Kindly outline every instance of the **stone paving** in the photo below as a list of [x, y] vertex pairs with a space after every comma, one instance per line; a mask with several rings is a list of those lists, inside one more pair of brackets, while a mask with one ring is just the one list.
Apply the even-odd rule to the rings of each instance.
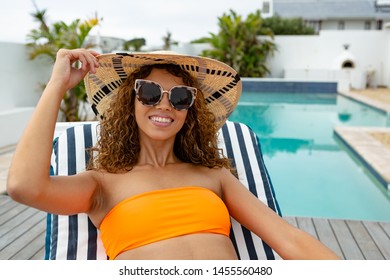
[[345, 96], [378, 109], [387, 113], [388, 114], [390, 114], [390, 89], [384, 88], [378, 88], [376, 89], [356, 90], [352, 90], [348, 92], [340, 92], [341, 95]]

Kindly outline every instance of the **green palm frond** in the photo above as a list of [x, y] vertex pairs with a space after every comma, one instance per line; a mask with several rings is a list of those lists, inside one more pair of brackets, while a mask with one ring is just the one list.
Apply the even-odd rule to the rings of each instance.
[[222, 61], [228, 64], [238, 71], [241, 76], [256, 77], [262, 77], [269, 73], [269, 69], [265, 65], [268, 56], [273, 54], [276, 49], [276, 45], [270, 40], [260, 40], [257, 34], [266, 34], [273, 40], [273, 32], [268, 28], [263, 28], [263, 21], [259, 10], [254, 13], [249, 14], [246, 19], [239, 15], [231, 9], [229, 14], [225, 13], [218, 18], [219, 32], [216, 34], [210, 33], [210, 37], [205, 41], [211, 44], [213, 49], [204, 51], [202, 54]]
[[[94, 46], [90, 44], [86, 45], [85, 42], [88, 35], [93, 28], [99, 24], [99, 20], [96, 15], [96, 18], [89, 19], [83, 22], [79, 19], [76, 19], [69, 24], [62, 21], [54, 22], [53, 24], [49, 25], [47, 21], [47, 10], [40, 10], [37, 8], [35, 12], [31, 14], [36, 22], [39, 24], [38, 28], [32, 30], [27, 34], [29, 54], [30, 59], [35, 59], [40, 56], [44, 56], [49, 57], [51, 62], [54, 63], [57, 51], [61, 48], [73, 49], [82, 47], [89, 48]], [[83, 81], [82, 81], [68, 92], [64, 96], [61, 108], [64, 117], [63, 121], [81, 121], [79, 114], [80, 103], [86, 100], [86, 95]]]

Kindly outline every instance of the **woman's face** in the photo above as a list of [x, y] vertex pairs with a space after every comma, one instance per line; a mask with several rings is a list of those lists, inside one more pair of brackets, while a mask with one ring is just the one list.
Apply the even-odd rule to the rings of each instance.
[[[151, 107], [145, 106], [136, 99], [135, 102], [135, 116], [139, 131], [140, 139], [144, 139], [144, 137], [148, 137], [154, 140], [165, 140], [174, 139], [176, 135], [182, 127], [185, 121], [187, 114], [187, 110], [178, 111], [172, 107], [169, 101], [167, 93], [164, 93], [163, 97], [160, 103]], [[148, 76], [143, 79], [159, 83], [163, 89], [168, 91], [173, 87], [179, 85], [184, 85], [182, 78], [174, 76], [164, 69], [158, 69], [154, 68]]]

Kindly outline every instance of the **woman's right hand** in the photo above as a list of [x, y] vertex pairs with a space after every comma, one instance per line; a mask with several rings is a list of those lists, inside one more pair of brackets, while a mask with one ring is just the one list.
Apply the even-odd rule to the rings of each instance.
[[[97, 67], [99, 67], [97, 56], [100, 54], [92, 50], [80, 49], [75, 49], [71, 50], [65, 49], [61, 49], [57, 52], [55, 64], [53, 68], [52, 75], [49, 82], [51, 84], [55, 84], [61, 88], [63, 92], [65, 92], [77, 85], [84, 77], [88, 72], [95, 73]], [[75, 63], [79, 61], [82, 65], [78, 68], [75, 67]]]
[[[62, 95], [80, 82], [89, 71], [95, 72], [98, 65], [98, 52], [82, 49], [68, 50], [62, 49], [58, 51], [51, 78], [43, 93], [17, 146], [9, 171], [7, 183], [7, 192], [14, 200], [45, 211], [70, 214], [71, 213], [87, 212], [90, 207], [90, 202], [98, 184], [92, 172], [85, 172], [81, 175], [75, 176], [49, 176], [53, 137], [60, 105], [62, 100]], [[80, 68], [75, 68], [74, 63], [78, 61], [82, 63]]]

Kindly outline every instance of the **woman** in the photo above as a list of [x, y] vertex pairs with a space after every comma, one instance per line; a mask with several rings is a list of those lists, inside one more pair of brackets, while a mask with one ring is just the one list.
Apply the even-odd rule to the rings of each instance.
[[[230, 215], [265, 241], [284, 259], [339, 259], [336, 255], [308, 234], [291, 226], [250, 193], [233, 174], [227, 159], [222, 157], [216, 145], [216, 133], [235, 107], [241, 92], [241, 83], [234, 70], [220, 62], [204, 58], [162, 54], [110, 56], [100, 56], [95, 52], [82, 49], [58, 51], [51, 78], [28, 126], [17, 147], [9, 173], [7, 189], [12, 198], [22, 203], [53, 213], [62, 214], [87, 213], [96, 227], [100, 229], [103, 243], [110, 259], [237, 259], [236, 254], [229, 237]], [[88, 73], [86, 85], [92, 107], [101, 120], [100, 137], [90, 169], [74, 176], [49, 177], [51, 145], [56, 119], [63, 94], [78, 83]], [[71, 66], [79, 60], [83, 66], [78, 69]], [[132, 220], [132, 227], [126, 223]]]

